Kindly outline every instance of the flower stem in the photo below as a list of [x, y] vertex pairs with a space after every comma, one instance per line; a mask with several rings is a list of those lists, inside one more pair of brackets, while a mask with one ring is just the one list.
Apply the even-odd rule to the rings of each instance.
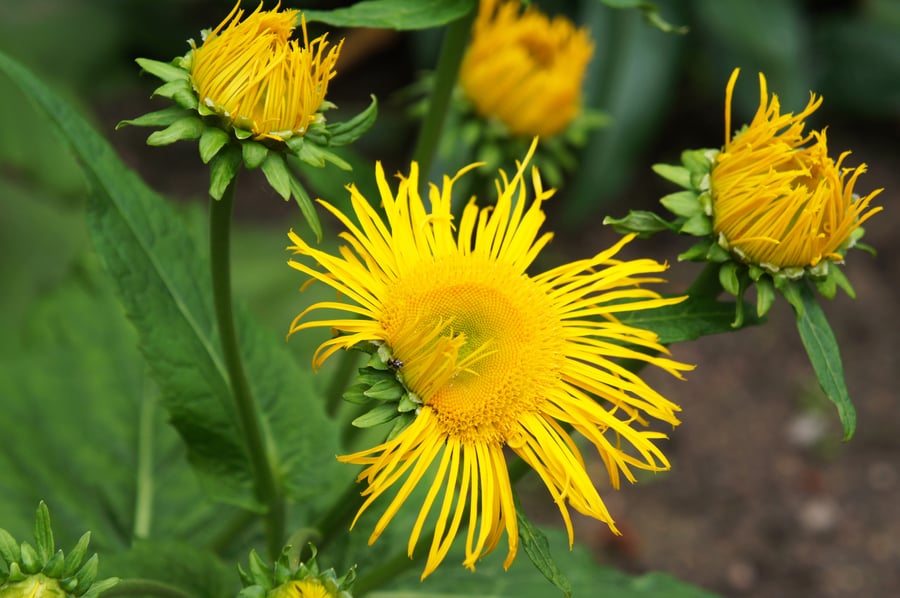
[[438, 61], [434, 87], [429, 102], [429, 107], [419, 134], [412, 158], [418, 162], [421, 174], [427, 176], [441, 137], [442, 129], [458, 75], [459, 69], [470, 33], [471, 25], [477, 9], [477, 2], [467, 15], [449, 24], [445, 31]]
[[154, 596], [160, 598], [195, 598], [193, 595], [182, 589], [166, 583], [150, 579], [133, 578], [119, 580], [117, 584], [103, 593], [104, 597], [123, 596]]
[[268, 457], [257, 411], [244, 370], [234, 322], [230, 275], [230, 232], [236, 179], [232, 179], [220, 200], [210, 200], [210, 250], [212, 282], [216, 317], [224, 359], [228, 373], [238, 421], [249, 457], [257, 499], [266, 506], [265, 525], [269, 556], [274, 560], [280, 553], [284, 534], [285, 518], [284, 500]]
[[722, 293], [722, 287], [719, 281], [719, 272], [721, 264], [709, 261], [688, 288], [685, 293], [693, 299], [698, 298], [705, 298], [714, 299]]

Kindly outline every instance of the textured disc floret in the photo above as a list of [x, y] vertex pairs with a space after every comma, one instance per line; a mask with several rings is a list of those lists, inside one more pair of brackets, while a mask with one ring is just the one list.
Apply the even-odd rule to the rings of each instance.
[[[539, 474], [559, 507], [572, 540], [570, 508], [616, 527], [588, 474], [581, 450], [571, 436], [573, 430], [584, 436], [605, 464], [612, 484], [618, 486], [621, 476], [634, 482], [633, 469], [665, 470], [670, 464], [655, 442], [666, 435], [644, 427], [653, 419], [677, 426], [677, 406], [651, 389], [643, 380], [617, 363], [618, 358], [635, 359], [661, 367], [676, 376], [691, 367], [669, 359], [653, 333], [621, 324], [617, 312], [651, 309], [679, 302], [643, 287], [657, 281], [665, 266], [649, 259], [622, 261], [615, 257], [630, 237], [592, 257], [532, 275], [528, 269], [553, 235], [539, 231], [545, 219], [541, 206], [553, 193], [543, 188], [536, 168], [530, 172], [534, 198], [528, 202], [528, 164], [535, 145], [511, 179], [501, 172], [496, 206], [480, 209], [473, 198], [456, 223], [450, 209], [453, 184], [475, 164], [429, 188], [427, 205], [420, 195], [417, 163], [392, 191], [379, 164], [375, 170], [384, 214], [350, 185], [353, 218], [327, 203], [322, 204], [347, 227], [341, 238], [345, 245], [336, 254], [318, 249], [291, 231], [292, 267], [335, 289], [343, 300], [315, 302], [294, 320], [290, 333], [321, 326], [341, 333], [321, 344], [313, 359], [316, 367], [338, 350], [378, 345], [381, 375], [370, 379], [369, 395], [392, 400], [400, 396], [388, 379], [394, 374], [406, 390], [408, 425], [385, 442], [338, 459], [365, 466], [358, 480], [365, 484], [363, 512], [382, 498], [387, 504], [369, 539], [374, 542], [420, 483], [428, 488], [410, 534], [408, 549], [411, 556], [428, 522], [435, 526], [423, 577], [432, 572], [446, 556], [461, 527], [467, 526], [464, 565], [471, 569], [507, 535], [507, 567], [519, 548], [517, 517], [504, 449], [511, 449]], [[392, 408], [378, 405], [379, 414]]]

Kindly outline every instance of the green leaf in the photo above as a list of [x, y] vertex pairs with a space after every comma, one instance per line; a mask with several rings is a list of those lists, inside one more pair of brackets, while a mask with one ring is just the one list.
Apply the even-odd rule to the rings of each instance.
[[370, 95], [372, 101], [368, 107], [357, 115], [348, 121], [336, 123], [326, 127], [331, 135], [328, 144], [332, 146], [342, 146], [353, 142], [371, 128], [375, 121], [378, 113], [376, 96]]
[[[162, 390], [162, 401], [188, 449], [188, 456], [210, 491], [217, 499], [250, 508], [257, 507], [251, 494], [248, 465], [229, 397], [229, 384], [217, 345], [207, 262], [179, 214], [126, 168], [110, 146], [73, 110], [23, 68], [0, 53], [0, 66], [52, 119], [83, 164], [94, 189], [89, 198], [89, 222], [94, 243], [116, 285], [121, 300], [139, 335], [141, 349]], [[313, 455], [336, 452], [337, 433], [325, 418], [324, 409], [306, 370], [298, 370], [285, 346], [282, 334], [273, 334], [252, 323], [244, 310], [238, 310], [237, 326], [251, 387], [263, 416], [270, 454], [290, 491], [303, 498], [321, 493], [322, 484], [329, 483], [327, 470]], [[26, 452], [18, 457], [28, 463]], [[55, 392], [59, 396], [68, 396], [69, 392]]]
[[362, 27], [385, 28], [400, 30], [411, 30], [438, 27], [459, 19], [474, 9], [475, 0], [363, 0], [348, 7], [326, 11], [318, 10], [303, 11], [307, 22], [316, 21], [339, 27]]
[[801, 340], [816, 374], [819, 384], [826, 395], [836, 406], [843, 428], [845, 442], [854, 436], [856, 425], [856, 412], [847, 390], [838, 343], [817, 300], [808, 283], [801, 280], [783, 286], [782, 291], [795, 310], [797, 325]]
[[[502, 565], [506, 550], [498, 550], [478, 562], [474, 573], [460, 566], [450, 567], [441, 566], [423, 583], [419, 580], [422, 571], [413, 569], [392, 580], [384, 589], [366, 594], [367, 598], [399, 598], [404, 595], [425, 598], [460, 598], [476, 596], [480, 598], [546, 598], [558, 595], [534, 566], [520, 555], [506, 572]], [[628, 598], [716, 598], [715, 594], [680, 581], [666, 574], [655, 573], [633, 576], [597, 562], [596, 556], [582, 545], [576, 544], [573, 550], [568, 550], [568, 539], [565, 532], [557, 528], [542, 527], [550, 546], [566, 547], [554, 557], [560, 570], [568, 575], [573, 597]], [[461, 562], [464, 558], [459, 541], [447, 558], [445, 563]], [[362, 575], [356, 584], [365, 581]]]
[[[689, 297], [683, 302], [654, 309], [619, 313], [617, 317], [624, 323], [656, 332], [661, 343], [666, 345], [696, 339], [702, 336], [734, 331], [732, 324], [735, 312], [736, 303]], [[760, 324], [761, 320], [747, 317], [744, 322], [743, 326]]]
[[568, 579], [560, 570], [550, 552], [549, 543], [542, 530], [531, 522], [521, 509], [521, 506], [516, 499], [516, 514], [522, 547], [531, 561], [542, 575], [555, 586], [562, 591], [567, 598], [572, 595], [572, 586]]

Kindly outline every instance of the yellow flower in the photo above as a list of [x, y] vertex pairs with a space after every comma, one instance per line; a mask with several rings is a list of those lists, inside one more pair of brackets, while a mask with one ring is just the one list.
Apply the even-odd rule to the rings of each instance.
[[713, 228], [721, 243], [745, 261], [775, 272], [786, 269], [802, 274], [804, 268], [813, 268], [825, 260], [839, 262], [855, 231], [862, 223], [882, 209], [868, 207], [881, 188], [861, 198], [854, 194], [854, 187], [859, 176], [867, 170], [865, 164], [852, 168], [842, 166], [850, 151], [842, 153], [836, 162], [828, 156], [826, 130], [804, 133], [805, 119], [818, 109], [822, 100], [813, 93], [805, 109], [798, 114], [782, 114], [777, 95], [768, 96], [765, 76], [760, 72], [760, 104], [752, 122], [732, 136], [731, 121], [731, 102], [740, 69], [735, 69], [726, 88], [725, 124], [726, 140], [712, 167], [710, 182], [712, 196]]
[[461, 66], [460, 79], [462, 87], [480, 115], [498, 119], [515, 135], [549, 137], [562, 131], [580, 112], [581, 90], [585, 69], [593, 53], [593, 45], [586, 29], [576, 29], [572, 22], [561, 16], [550, 19], [532, 6], [520, 14], [519, 1], [482, 0], [473, 30], [471, 43]]
[[501, 170], [496, 206], [480, 209], [472, 199], [456, 225], [450, 211], [453, 185], [473, 164], [429, 187], [429, 210], [420, 195], [418, 165], [413, 161], [408, 177], [402, 177], [394, 194], [379, 163], [376, 176], [386, 219], [352, 184], [349, 188], [355, 221], [326, 202], [321, 202], [348, 229], [340, 235], [346, 245], [334, 254], [314, 248], [292, 231], [293, 252], [313, 259], [318, 265], [291, 260], [290, 266], [332, 287], [348, 300], [313, 303], [292, 322], [290, 333], [321, 326], [343, 333], [321, 344], [313, 358], [315, 368], [337, 351], [370, 342], [388, 350], [400, 380], [419, 403], [412, 423], [392, 439], [339, 460], [366, 466], [357, 480], [366, 482], [365, 499], [357, 517], [390, 489], [396, 490], [369, 539], [374, 543], [419, 483], [429, 486], [407, 543], [411, 556], [429, 516], [437, 508], [435, 531], [422, 577], [429, 575], [443, 561], [465, 517], [467, 524], [464, 565], [473, 570], [478, 559], [495, 548], [505, 532], [508, 538], [507, 567], [512, 563], [518, 548], [517, 514], [503, 449], [517, 453], [541, 478], [557, 503], [572, 541], [572, 524], [568, 507], [616, 527], [589, 476], [571, 428], [583, 435], [603, 459], [613, 486], [618, 487], [621, 475], [634, 482], [632, 468], [661, 471], [670, 465], [654, 442], [665, 434], [641, 428], [653, 418], [674, 426], [679, 408], [615, 361], [633, 358], [656, 365], [677, 376], [691, 367], [654, 354], [667, 352], [653, 333], [620, 323], [617, 312], [652, 309], [682, 301], [663, 298], [641, 285], [657, 282], [666, 266], [649, 259], [622, 261], [615, 257], [630, 237], [599, 254], [533, 275], [526, 272], [553, 235], [539, 230], [545, 218], [541, 206], [554, 192], [543, 188], [537, 168], [530, 172], [535, 198], [527, 208], [527, 165], [535, 150], [536, 141], [511, 180]]
[[304, 135], [308, 126], [321, 117], [317, 113], [322, 105], [343, 42], [329, 46], [325, 34], [309, 43], [305, 23], [302, 19], [303, 44], [291, 38], [298, 16], [298, 10], [262, 11], [262, 4], [244, 20], [238, 2], [227, 17], [206, 36], [200, 48], [191, 42], [193, 48], [190, 63], [191, 77], [201, 103], [230, 120], [237, 127], [251, 131], [255, 137], [285, 140], [295, 135]]

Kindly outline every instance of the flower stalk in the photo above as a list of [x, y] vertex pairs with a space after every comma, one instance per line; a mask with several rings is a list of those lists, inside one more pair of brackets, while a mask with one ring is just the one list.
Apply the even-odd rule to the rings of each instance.
[[268, 551], [274, 559], [281, 551], [285, 522], [285, 510], [284, 499], [268, 457], [259, 418], [242, 362], [234, 321], [230, 271], [230, 231], [236, 179], [232, 179], [221, 199], [210, 201], [210, 247], [211, 273], [216, 320], [238, 422], [244, 441], [251, 467], [257, 499], [266, 506], [265, 525]]

